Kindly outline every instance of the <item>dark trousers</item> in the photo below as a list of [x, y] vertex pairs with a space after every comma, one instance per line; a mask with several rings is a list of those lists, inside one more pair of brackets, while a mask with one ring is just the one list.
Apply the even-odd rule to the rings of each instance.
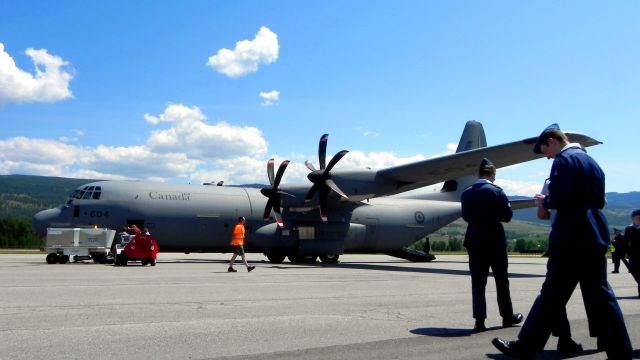
[[631, 253], [629, 254], [630, 266], [630, 271], [633, 277], [636, 281], [638, 285], [638, 294], [640, 297], [640, 254]]
[[502, 317], [508, 317], [513, 315], [512, 302], [510, 296], [508, 273], [508, 261], [506, 248], [498, 246], [492, 249], [472, 250], [468, 249], [469, 259], [469, 266], [472, 283], [472, 297], [473, 317], [476, 319], [484, 319], [487, 317], [486, 312], [486, 303], [485, 292], [489, 270], [492, 270], [496, 286], [499, 312]]
[[622, 253], [617, 253], [619, 252], [615, 251], [610, 255], [612, 255], [612, 259], [614, 266], [614, 271], [617, 272], [619, 271], [621, 261], [623, 262], [627, 269], [627, 270], [631, 272], [631, 270], [629, 262], [626, 258], [626, 254]]
[[[538, 351], [543, 349], [551, 332], [557, 324], [556, 320], [561, 317], [566, 305], [579, 282], [582, 291], [586, 313], [591, 327], [597, 328], [599, 339], [604, 346], [609, 359], [631, 359], [632, 349], [629, 337], [620, 308], [612, 289], [606, 279], [607, 258], [603, 255], [595, 254], [574, 254], [566, 257], [556, 255], [550, 257], [547, 266], [547, 273], [540, 294], [536, 299], [518, 336], [523, 346]], [[572, 261], [579, 258], [581, 261]]]

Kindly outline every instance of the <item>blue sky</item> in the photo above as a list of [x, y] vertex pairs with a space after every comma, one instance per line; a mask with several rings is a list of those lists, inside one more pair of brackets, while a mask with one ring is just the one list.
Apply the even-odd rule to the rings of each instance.
[[[0, 2], [0, 174], [27, 174], [102, 179], [146, 179], [179, 183], [223, 180], [227, 183], [267, 183], [266, 162], [269, 157], [292, 160], [283, 183], [305, 182], [304, 159], [317, 163], [317, 142], [322, 133], [330, 133], [328, 155], [343, 149], [352, 150], [339, 165], [380, 168], [452, 152], [468, 119], [483, 122], [489, 146], [537, 135], [546, 126], [557, 121], [562, 129], [585, 133], [605, 143], [589, 150], [607, 173], [607, 191], [626, 192], [640, 190], [638, 157], [640, 88], [639, 3], [635, 1], [597, 2], [592, 1], [534, 2], [494, 1], [126, 1], [23, 1]], [[540, 160], [498, 171], [498, 182], [510, 195], [532, 195], [548, 175], [550, 161]]]

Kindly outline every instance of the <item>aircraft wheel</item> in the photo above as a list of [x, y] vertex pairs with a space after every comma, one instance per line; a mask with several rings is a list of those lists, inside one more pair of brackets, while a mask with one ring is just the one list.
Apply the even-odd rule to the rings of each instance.
[[286, 254], [277, 252], [273, 252], [265, 254], [269, 261], [273, 264], [282, 264], [286, 256]]
[[66, 264], [69, 260], [69, 256], [67, 255], [61, 255], [59, 258], [59, 263], [62, 264]]
[[321, 255], [319, 256], [320, 260], [324, 263], [330, 264], [334, 264], [338, 263], [339, 255], [335, 254], [330, 254], [332, 255]]
[[49, 264], [54, 264], [58, 262], [59, 258], [57, 253], [49, 253], [46, 258], [46, 262]]

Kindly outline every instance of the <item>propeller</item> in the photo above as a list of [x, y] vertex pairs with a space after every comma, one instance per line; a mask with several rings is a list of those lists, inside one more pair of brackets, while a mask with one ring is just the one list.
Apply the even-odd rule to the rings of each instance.
[[305, 198], [305, 202], [309, 202], [317, 192], [319, 195], [320, 212], [323, 223], [327, 221], [327, 200], [328, 196], [332, 190], [339, 194], [343, 198], [348, 199], [348, 196], [342, 191], [339, 188], [331, 178], [331, 169], [336, 165], [338, 161], [348, 153], [346, 149], [335, 154], [326, 165], [326, 150], [328, 139], [328, 134], [323, 134], [319, 142], [319, 148], [318, 152], [320, 169], [316, 169], [308, 159], [305, 164], [311, 172], [307, 177], [313, 184]]
[[275, 161], [272, 157], [267, 164], [267, 171], [269, 180], [271, 187], [263, 188], [261, 189], [261, 193], [268, 198], [264, 213], [264, 220], [268, 221], [270, 217], [271, 211], [273, 209], [276, 221], [279, 227], [283, 227], [283, 222], [280, 209], [281, 198], [281, 194], [293, 196], [293, 195], [287, 193], [279, 190], [278, 188], [284, 172], [289, 164], [289, 160], [283, 161], [280, 165], [277, 172], [274, 177], [274, 165]]

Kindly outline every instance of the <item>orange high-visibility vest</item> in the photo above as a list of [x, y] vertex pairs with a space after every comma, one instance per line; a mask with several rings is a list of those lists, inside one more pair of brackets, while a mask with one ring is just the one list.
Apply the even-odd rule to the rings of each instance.
[[245, 230], [244, 225], [237, 223], [234, 228], [232, 242], [231, 241], [232, 246], [244, 246]]

